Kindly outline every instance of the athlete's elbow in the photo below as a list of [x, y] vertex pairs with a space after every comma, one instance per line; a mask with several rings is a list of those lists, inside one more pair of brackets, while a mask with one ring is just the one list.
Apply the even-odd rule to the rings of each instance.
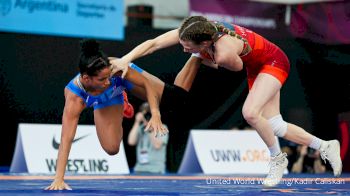
[[70, 129], [62, 129], [61, 136], [61, 141], [65, 143], [71, 143], [73, 141], [75, 134], [74, 132], [69, 130]]
[[237, 66], [234, 66], [234, 70], [232, 71], [242, 71], [243, 69], [243, 64], [242, 63], [238, 63]]
[[241, 71], [243, 69], [243, 65], [237, 64], [232, 65], [230, 64], [222, 64], [222, 68], [223, 67], [231, 71], [235, 71], [236, 72]]
[[243, 62], [241, 61], [236, 61], [236, 62], [229, 66], [229, 69], [232, 71], [236, 71], [237, 72], [242, 70], [243, 68]]

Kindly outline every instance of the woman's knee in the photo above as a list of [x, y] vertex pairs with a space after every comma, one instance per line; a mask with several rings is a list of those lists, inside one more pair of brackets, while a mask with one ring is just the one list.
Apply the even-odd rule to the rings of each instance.
[[245, 106], [244, 106], [242, 110], [242, 114], [244, 118], [247, 122], [249, 124], [253, 126], [257, 122], [259, 118], [260, 112], [253, 107]]
[[268, 120], [269, 124], [270, 124], [275, 136], [281, 137], [284, 137], [286, 135], [288, 127], [288, 123], [287, 122], [283, 120], [282, 116], [279, 114], [269, 119]]
[[119, 144], [115, 144], [104, 147], [103, 148], [106, 153], [110, 155], [115, 155], [119, 153], [120, 148], [120, 144], [118, 143]]
[[122, 142], [123, 134], [122, 128], [121, 128], [119, 133], [115, 134], [109, 134], [108, 136], [102, 137], [105, 139], [102, 139], [100, 138], [101, 145], [105, 152], [110, 155], [114, 155], [118, 154], [120, 147], [120, 143]]

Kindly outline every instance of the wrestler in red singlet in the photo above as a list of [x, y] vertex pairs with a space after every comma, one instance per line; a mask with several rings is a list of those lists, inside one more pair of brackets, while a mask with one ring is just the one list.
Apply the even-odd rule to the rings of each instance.
[[[288, 76], [290, 66], [288, 58], [284, 52], [277, 46], [269, 41], [258, 34], [250, 30], [237, 25], [229, 24], [226, 23], [225, 26], [239, 35], [245, 40], [244, 48], [250, 46], [252, 50], [245, 54], [239, 54], [247, 71], [247, 74], [249, 87], [250, 90], [256, 78], [259, 73], [266, 73], [271, 75], [277, 78], [281, 83], [283, 85]], [[208, 53], [201, 53], [201, 57], [213, 60]], [[223, 36], [229, 36], [228, 34], [222, 33], [218, 39], [219, 39]], [[230, 25], [229, 27], [226, 25]]]

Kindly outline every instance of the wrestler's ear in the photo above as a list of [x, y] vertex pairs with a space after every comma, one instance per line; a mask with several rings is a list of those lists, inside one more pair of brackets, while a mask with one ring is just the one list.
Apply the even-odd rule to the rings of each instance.
[[82, 74], [81, 77], [82, 79], [87, 81], [88, 80], [91, 78], [86, 74]]
[[200, 45], [203, 47], [207, 47], [206, 48], [211, 46], [212, 42], [213, 41], [202, 41]]

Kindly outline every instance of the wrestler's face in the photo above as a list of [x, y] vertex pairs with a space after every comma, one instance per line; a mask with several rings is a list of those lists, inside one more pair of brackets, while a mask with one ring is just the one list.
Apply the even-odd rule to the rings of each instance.
[[203, 51], [206, 50], [205, 46], [202, 44], [199, 45], [194, 43], [195, 42], [189, 41], [185, 41], [180, 39], [180, 43], [183, 47], [184, 48], [184, 52], [191, 53], [198, 53]]
[[111, 72], [111, 69], [109, 67], [105, 67], [107, 68], [103, 68], [100, 72], [98, 72], [97, 76], [89, 76], [89, 83], [91, 87], [92, 88], [97, 90], [98, 89], [106, 89], [110, 84], [110, 80], [109, 80]]

